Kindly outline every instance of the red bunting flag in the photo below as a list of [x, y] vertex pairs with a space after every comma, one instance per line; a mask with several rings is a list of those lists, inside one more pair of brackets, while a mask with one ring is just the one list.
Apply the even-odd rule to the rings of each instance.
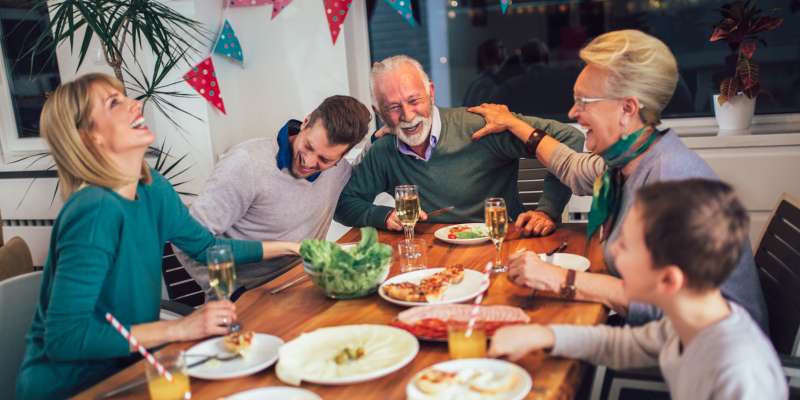
[[271, 19], [275, 19], [275, 18], [282, 10], [284, 8], [291, 3], [292, 0], [272, 0], [273, 6], [272, 15]]
[[222, 99], [218, 81], [215, 74], [215, 69], [210, 55], [186, 73], [183, 78], [186, 82], [215, 107], [219, 109], [224, 114], [226, 114], [225, 107]]
[[274, 0], [230, 0], [229, 4], [233, 7], [259, 6], [266, 4], [272, 4]]
[[352, 0], [323, 0], [325, 9], [326, 17], [328, 21], [330, 31], [333, 42], [335, 44], [341, 30], [341, 26], [345, 19], [349, 10]]

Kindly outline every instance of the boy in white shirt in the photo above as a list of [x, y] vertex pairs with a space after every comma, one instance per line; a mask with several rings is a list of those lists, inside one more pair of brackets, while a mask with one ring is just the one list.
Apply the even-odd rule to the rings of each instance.
[[[664, 318], [636, 328], [628, 327], [556, 325], [521, 325], [503, 328], [496, 332], [489, 353], [493, 356], [507, 356], [514, 361], [532, 350], [550, 349], [552, 355], [576, 358], [618, 369], [659, 366], [674, 399], [785, 399], [788, 391], [779, 360], [770, 342], [742, 307], [725, 299], [718, 288], [735, 266], [748, 231], [747, 213], [728, 184], [710, 180], [692, 179], [684, 181], [661, 182], [639, 189], [633, 208], [625, 219], [619, 239], [612, 245], [611, 251], [622, 277], [625, 293], [629, 300], [654, 304], [666, 312]], [[525, 264], [540, 262], [538, 256], [530, 252], [515, 257], [509, 266], [509, 277], [519, 284], [526, 284]]]

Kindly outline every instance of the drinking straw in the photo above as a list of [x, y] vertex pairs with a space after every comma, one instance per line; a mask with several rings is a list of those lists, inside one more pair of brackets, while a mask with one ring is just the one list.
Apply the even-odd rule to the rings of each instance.
[[[477, 317], [479, 312], [480, 304], [482, 303], [485, 291], [481, 291], [481, 292], [475, 299], [474, 305], [470, 312], [470, 316], [468, 322], [467, 329], [465, 335], [467, 337], [471, 337], [472, 331], [476, 322]], [[488, 281], [490, 276], [493, 265], [491, 261], [486, 264], [483, 274], [484, 274], [484, 278]]]
[[168, 382], [172, 382], [173, 378], [171, 373], [164, 368], [160, 363], [158, 363], [151, 353], [149, 353], [145, 347], [140, 345], [137, 339], [133, 336], [130, 333], [113, 315], [107, 312], [105, 315], [106, 320], [128, 341], [130, 345], [136, 349], [158, 372], [162, 376], [167, 379]]

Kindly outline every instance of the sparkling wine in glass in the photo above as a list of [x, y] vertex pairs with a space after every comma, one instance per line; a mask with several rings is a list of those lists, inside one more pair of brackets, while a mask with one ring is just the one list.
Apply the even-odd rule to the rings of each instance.
[[493, 272], [505, 272], [506, 268], [502, 260], [502, 246], [508, 227], [508, 220], [506, 204], [503, 198], [490, 198], [485, 201], [485, 223], [489, 231], [489, 235], [496, 248], [496, 252]]
[[397, 216], [403, 227], [406, 240], [412, 240], [414, 236], [414, 227], [419, 218], [420, 208], [419, 196], [416, 185], [400, 185], [395, 188], [395, 194], [396, 210]]
[[[236, 273], [233, 253], [229, 245], [215, 245], [207, 248], [207, 260], [209, 276], [209, 284], [217, 299], [230, 299], [230, 297], [236, 289]], [[240, 327], [239, 323], [235, 323], [230, 326], [230, 331], [238, 331]]]

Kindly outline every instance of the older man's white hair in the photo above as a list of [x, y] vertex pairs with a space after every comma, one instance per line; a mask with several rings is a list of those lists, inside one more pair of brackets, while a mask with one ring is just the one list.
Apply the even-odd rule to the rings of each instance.
[[416, 70], [423, 82], [427, 96], [430, 95], [430, 79], [420, 63], [416, 60], [406, 55], [395, 55], [373, 64], [371, 71], [371, 78], [370, 83], [371, 87], [372, 103], [379, 107], [377, 92], [377, 80], [386, 73], [394, 71], [403, 66], [410, 66]]

